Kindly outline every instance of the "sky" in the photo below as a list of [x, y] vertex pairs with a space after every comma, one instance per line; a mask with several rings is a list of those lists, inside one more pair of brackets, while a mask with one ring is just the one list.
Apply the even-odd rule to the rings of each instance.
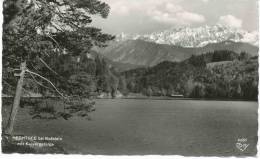
[[143, 34], [165, 30], [171, 28], [176, 28], [186, 26], [194, 27], [219, 24], [226, 25], [231, 27], [240, 28], [250, 31], [258, 30], [258, 5], [257, 0], [101, 0], [110, 5], [111, 8], [110, 13], [107, 19], [103, 19], [99, 17], [93, 17], [93, 25], [102, 29], [104, 32], [112, 34], [126, 33], [135, 34]]

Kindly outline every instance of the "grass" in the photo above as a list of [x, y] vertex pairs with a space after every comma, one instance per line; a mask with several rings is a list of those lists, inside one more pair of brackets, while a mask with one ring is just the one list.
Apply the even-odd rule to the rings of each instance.
[[[68, 120], [74, 116], [78, 116], [87, 120], [91, 120], [88, 114], [89, 113], [96, 110], [94, 109], [95, 102], [91, 101], [87, 99], [78, 100], [70, 99], [69, 101], [65, 102], [62, 100], [51, 98], [44, 99], [40, 98], [22, 98], [20, 105], [20, 109], [18, 112], [18, 116], [22, 112], [27, 111], [22, 116], [27, 118], [31, 121], [35, 121], [40, 120], [43, 122], [49, 122], [55, 120]], [[6, 135], [2, 133], [2, 153], [37, 153], [35, 154], [54, 153], [65, 154], [67, 153], [63, 148], [62, 144], [57, 143], [52, 147], [48, 147], [40, 148], [28, 146], [19, 146], [17, 141], [13, 140], [11, 136]], [[3, 132], [8, 120], [11, 110], [13, 98], [2, 98], [2, 122]], [[22, 142], [33, 143], [35, 141], [25, 140]], [[16, 122], [20, 122], [19, 117], [17, 117]], [[16, 136], [17, 134], [15, 131], [13, 136]]]

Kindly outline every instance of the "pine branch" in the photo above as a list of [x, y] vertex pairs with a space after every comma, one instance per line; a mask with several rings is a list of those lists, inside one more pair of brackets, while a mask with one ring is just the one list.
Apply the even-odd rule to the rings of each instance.
[[46, 86], [45, 86], [36, 80], [34, 76], [30, 73], [30, 75], [35, 83], [47, 89], [52, 90], [52, 89]]
[[41, 78], [51, 84], [52, 86], [56, 91], [59, 95], [65, 99], [67, 98], [55, 87], [55, 86], [51, 81], [44, 77], [34, 72], [30, 71], [28, 69], [25, 71], [31, 74], [35, 75]]
[[59, 76], [59, 74], [52, 69], [42, 58], [39, 58], [39, 59], [50, 71]]

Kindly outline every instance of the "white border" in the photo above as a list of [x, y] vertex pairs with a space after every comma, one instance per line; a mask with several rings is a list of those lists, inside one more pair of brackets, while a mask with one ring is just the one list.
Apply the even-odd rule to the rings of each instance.
[[[36, 159], [61, 159], [59, 158], [68, 159], [73, 159], [77, 158], [91, 159], [95, 158], [100, 159], [116, 159], [120, 158], [125, 159], [133, 159], [131, 158], [138, 159], [166, 159], [183, 159], [187, 158], [194, 159], [198, 158], [207, 159], [222, 159], [226, 158], [231, 159], [241, 158], [243, 157], [186, 157], [174, 155], [175, 156], [164, 156], [156, 155], [136, 156], [113, 156], [93, 155], [44, 155], [24, 154], [2, 154], [2, 152], [0, 149], [0, 158], [5, 159], [31, 159], [29, 158]], [[0, 59], [0, 88], [1, 92], [0, 95], [2, 92], [2, 84], [1, 86], [2, 80], [2, 59], [1, 57]], [[260, 0], [258, 0], [258, 32], [260, 32], [259, 25], [260, 27], [260, 20], [259, 16], [260, 12], [259, 13]], [[2, 37], [2, 31], [3, 15], [1, 14], [0, 17], [0, 25], [1, 23], [0, 32], [0, 37]], [[244, 157], [242, 158], [245, 159], [252, 159], [259, 158], [260, 156], [260, 152], [258, 151], [256, 157]], [[259, 137], [260, 135], [259, 126], [260, 128], [259, 119], [260, 110], [258, 106], [258, 137]], [[0, 12], [2, 13], [3, 11], [3, 0], [1, 0], [0, 8]], [[0, 54], [2, 58], [2, 43], [2, 41], [0, 44], [0, 49], [1, 53]], [[257, 150], [260, 150], [259, 139], [259, 138], [258, 139]], [[2, 111], [2, 102], [0, 99], [0, 108]], [[258, 89], [260, 93], [260, 85], [258, 85]], [[258, 102], [260, 98], [260, 94], [258, 94]], [[2, 124], [0, 124], [0, 128], [2, 131]], [[0, 118], [0, 122], [2, 122], [2, 118]], [[260, 66], [259, 69], [258, 67], [260, 76]], [[259, 64], [260, 62], [260, 55], [259, 57]], [[260, 33], [259, 35], [259, 40], [260, 38]], [[260, 44], [259, 47], [260, 49]], [[1, 117], [1, 112], [0, 115]], [[0, 138], [1, 140], [1, 135]]]

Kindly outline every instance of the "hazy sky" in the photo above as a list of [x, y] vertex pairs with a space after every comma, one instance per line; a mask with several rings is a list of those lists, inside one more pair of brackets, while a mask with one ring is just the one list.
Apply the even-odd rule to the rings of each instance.
[[98, 18], [94, 18], [94, 25], [109, 33], [115, 34], [123, 32], [128, 33], [148, 33], [156, 31], [159, 31], [170, 28], [184, 26], [201, 26], [206, 25], [222, 24], [238, 28], [242, 28], [249, 31], [258, 30], [258, 7], [257, 0], [102, 0], [110, 5], [111, 9], [109, 17], [106, 19]]

